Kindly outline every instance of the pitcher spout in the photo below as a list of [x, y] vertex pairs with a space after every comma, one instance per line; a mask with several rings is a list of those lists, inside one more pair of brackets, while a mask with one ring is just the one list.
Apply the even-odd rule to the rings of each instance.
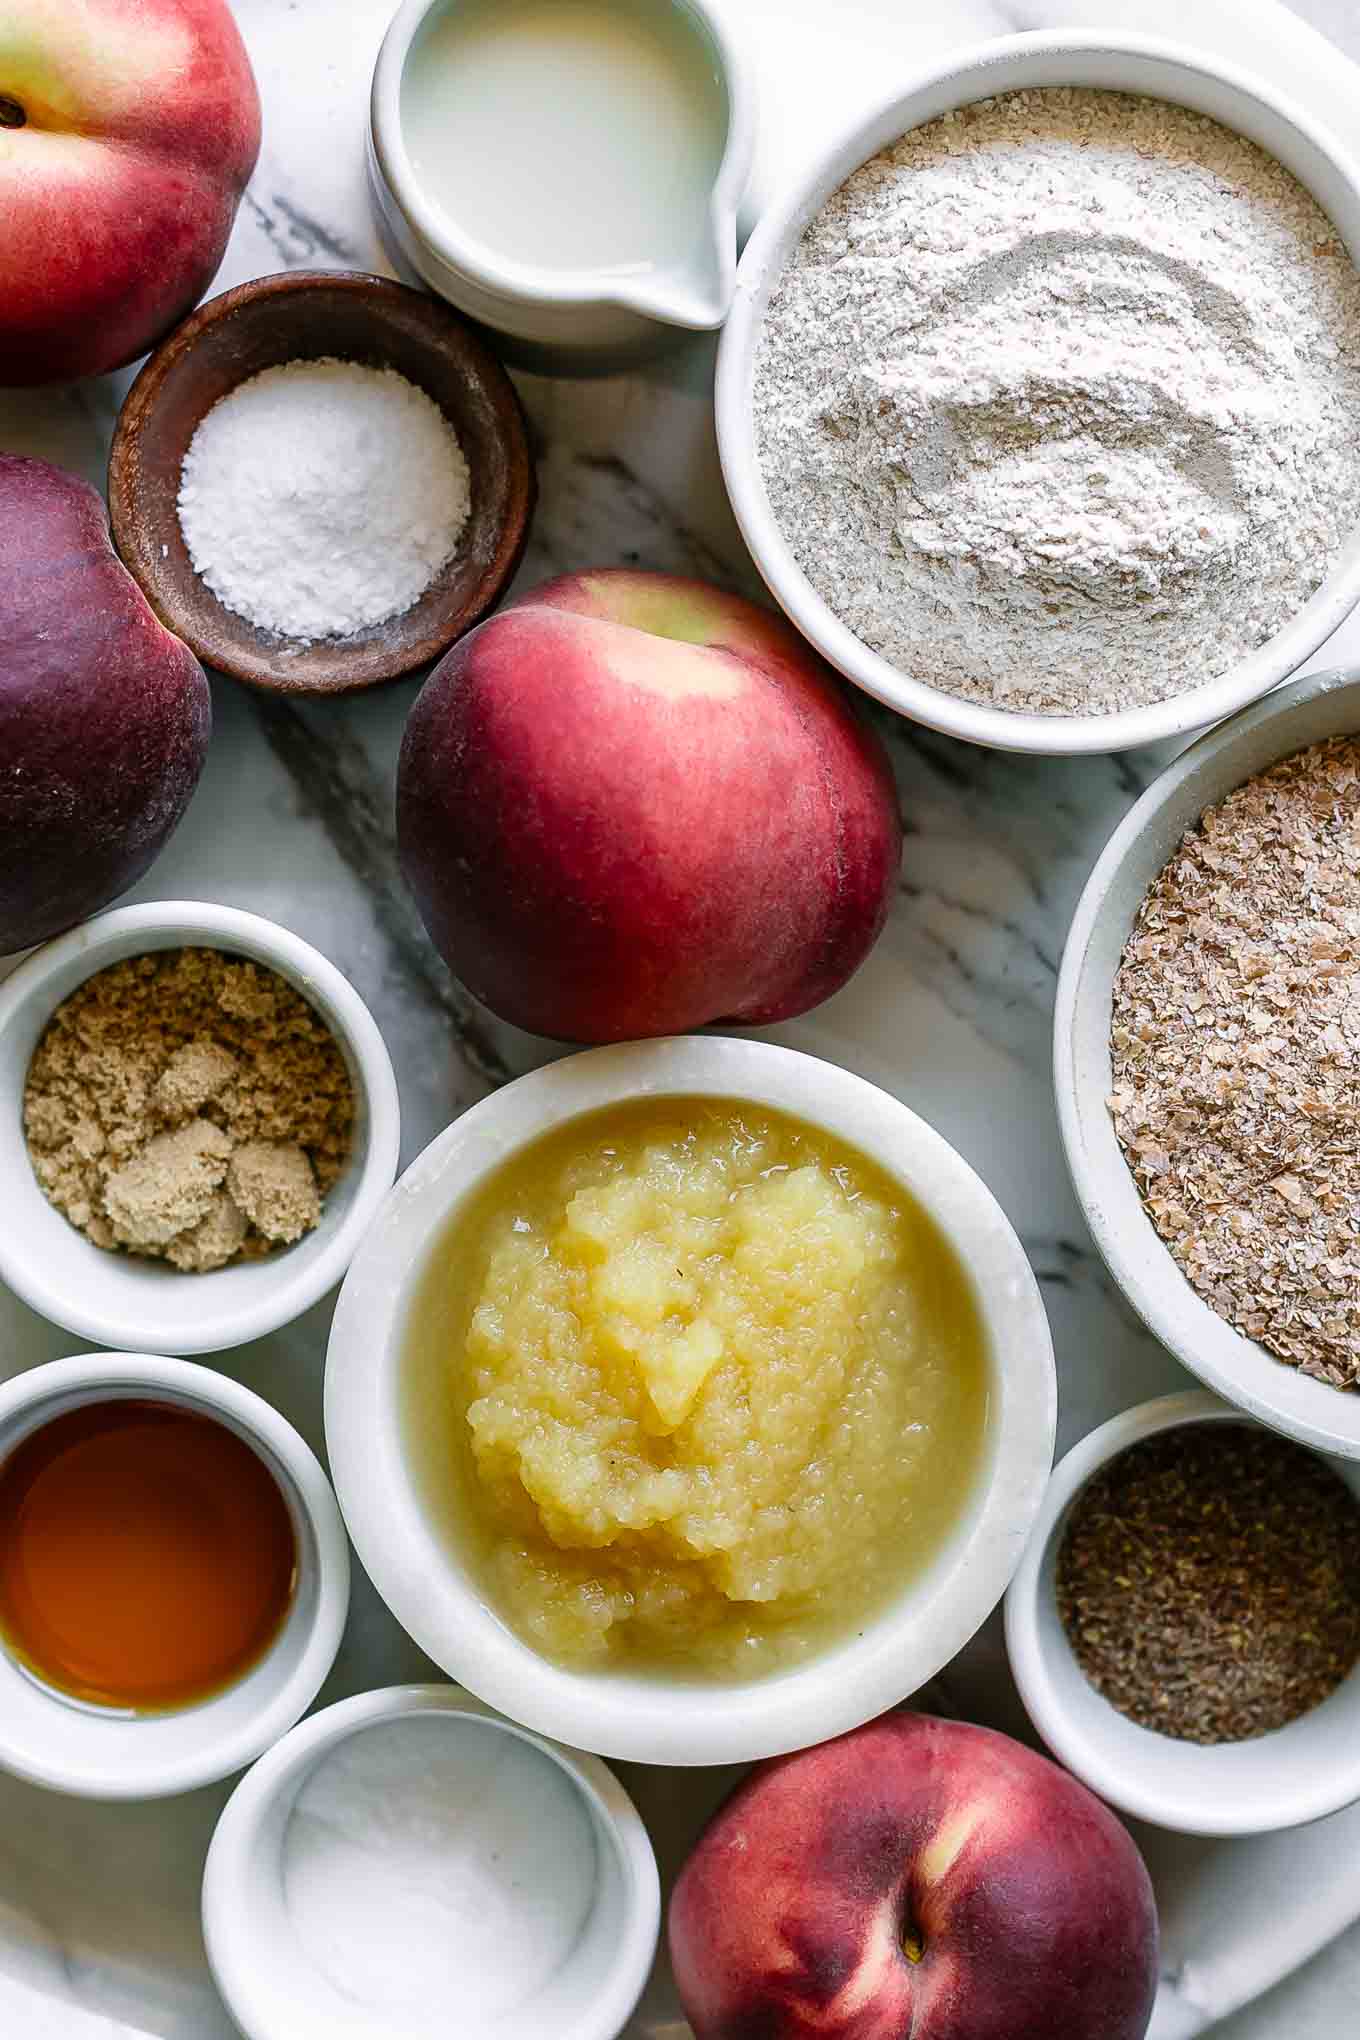
[[736, 212], [714, 195], [703, 240], [691, 258], [651, 271], [622, 286], [616, 302], [640, 315], [676, 327], [698, 331], [717, 330], [726, 319], [734, 295], [736, 268]]

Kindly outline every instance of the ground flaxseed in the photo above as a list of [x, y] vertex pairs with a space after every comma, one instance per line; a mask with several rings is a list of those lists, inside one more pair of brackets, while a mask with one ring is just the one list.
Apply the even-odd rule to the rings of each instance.
[[1153, 1223], [1192, 1285], [1221, 1316], [1301, 1371], [1341, 1387], [1360, 1386], [1360, 737], [1338, 737], [1293, 755], [1236, 789], [1187, 834], [1141, 906], [1114, 982], [1111, 1039], [1113, 1123]]
[[1345, 1483], [1315, 1454], [1255, 1426], [1214, 1422], [1184, 1425], [1131, 1447], [1092, 1477], [1072, 1509], [1059, 1554], [1056, 1586], [1060, 1616], [1083, 1674], [1118, 1710], [1142, 1726], [1181, 1740], [1210, 1745], [1243, 1740], [1281, 1728], [1327, 1698], [1360, 1659], [1360, 1505]]
[[35, 1173], [50, 1201], [98, 1246], [162, 1258], [184, 1271], [201, 1272], [270, 1252], [310, 1231], [350, 1152], [354, 1105], [348, 1070], [333, 1035], [306, 1000], [277, 973], [245, 959], [201, 947], [133, 957], [94, 974], [57, 1008], [34, 1053], [26, 1081], [23, 1128]]

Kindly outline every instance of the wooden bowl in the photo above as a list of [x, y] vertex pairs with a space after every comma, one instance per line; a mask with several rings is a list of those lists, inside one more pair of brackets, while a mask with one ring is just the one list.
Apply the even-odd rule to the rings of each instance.
[[[203, 304], [153, 353], [127, 394], [113, 438], [109, 472], [109, 506], [115, 545], [157, 614], [208, 665], [264, 690], [302, 695], [350, 692], [398, 677], [436, 659], [493, 608], [523, 556], [536, 488], [523, 414], [506, 372], [465, 321], [444, 303], [393, 281], [361, 273], [312, 271], [277, 274], [241, 285]], [[197, 426], [211, 407], [238, 384], [268, 367], [326, 356], [397, 370], [437, 402], [460, 441], [471, 474], [471, 510], [456, 552], [420, 598], [402, 614], [350, 636], [304, 642], [262, 629], [223, 606], [195, 571], [185, 546], [177, 506], [182, 461]]]

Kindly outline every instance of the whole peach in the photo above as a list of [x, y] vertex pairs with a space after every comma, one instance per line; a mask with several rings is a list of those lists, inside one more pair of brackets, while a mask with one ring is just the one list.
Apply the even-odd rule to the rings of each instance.
[[0, 454], [0, 954], [38, 943], [103, 907], [145, 872], [180, 820], [201, 772], [211, 727], [211, 698], [205, 675], [189, 649], [160, 623], [112, 549], [103, 502], [89, 484], [45, 462]]
[[682, 1871], [669, 1906], [669, 1941], [678, 1988], [697, 2040], [1142, 2040], [1150, 2019], [1159, 1964], [1156, 1913], [1148, 1874], [1132, 1839], [1106, 1807], [1063, 1770], [1004, 1736], [969, 1724], [897, 1712], [826, 1744], [757, 1767], [710, 1823]]
[[552, 580], [478, 627], [436, 667], [408, 717], [398, 773], [397, 816], [401, 863], [434, 943], [469, 988], [499, 1015], [539, 1034], [592, 1043], [684, 1031], [712, 1021], [770, 1022], [803, 1012], [835, 992], [862, 962], [881, 930], [897, 878], [902, 836], [891, 772], [881, 742], [855, 715], [836, 679], [784, 620], [699, 582], [628, 570], [605, 570]]
[[260, 107], [252, 70], [226, 0], [3, 0], [0, 23], [0, 385], [28, 385], [102, 373], [143, 354], [197, 303], [220, 264], [241, 196], [260, 147]]

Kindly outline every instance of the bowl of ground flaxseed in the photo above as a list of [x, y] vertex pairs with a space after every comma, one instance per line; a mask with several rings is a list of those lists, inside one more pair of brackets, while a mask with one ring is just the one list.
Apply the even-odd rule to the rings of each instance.
[[1077, 1777], [1126, 1814], [1180, 1831], [1217, 1836], [1256, 1834], [1320, 1818], [1360, 1798], [1360, 1464], [1311, 1452], [1202, 1391], [1170, 1396], [1127, 1411], [1090, 1434], [1059, 1463], [1026, 1554], [1007, 1594], [1006, 1633], [1012, 1668], [1030, 1717], [1051, 1750]]
[[805, 636], [854, 684], [914, 720], [970, 742], [1031, 753], [1106, 753], [1186, 734], [1229, 715], [1299, 669], [1360, 598], [1360, 166], [1347, 148], [1262, 81], [1157, 37], [1050, 31], [1001, 38], [940, 61], [841, 138], [766, 211], [745, 252], [720, 350], [714, 400], [723, 471], [742, 533], [772, 594]]
[[373, 1018], [342, 972], [288, 930], [259, 916], [210, 903], [176, 901], [114, 909], [38, 949], [0, 987], [0, 1179], [7, 1185], [0, 1237], [0, 1279], [43, 1316], [109, 1349], [198, 1354], [243, 1344], [291, 1321], [338, 1283], [396, 1173], [400, 1116], [392, 1065]]
[[1310, 674], [1229, 720], [1178, 758], [1132, 807], [1099, 859], [1076, 910], [1062, 963], [1055, 1014], [1055, 1086], [1060, 1128], [1075, 1189], [1098, 1248], [1123, 1293], [1157, 1338], [1217, 1393], [1304, 1444], [1360, 1460], [1360, 670]]

